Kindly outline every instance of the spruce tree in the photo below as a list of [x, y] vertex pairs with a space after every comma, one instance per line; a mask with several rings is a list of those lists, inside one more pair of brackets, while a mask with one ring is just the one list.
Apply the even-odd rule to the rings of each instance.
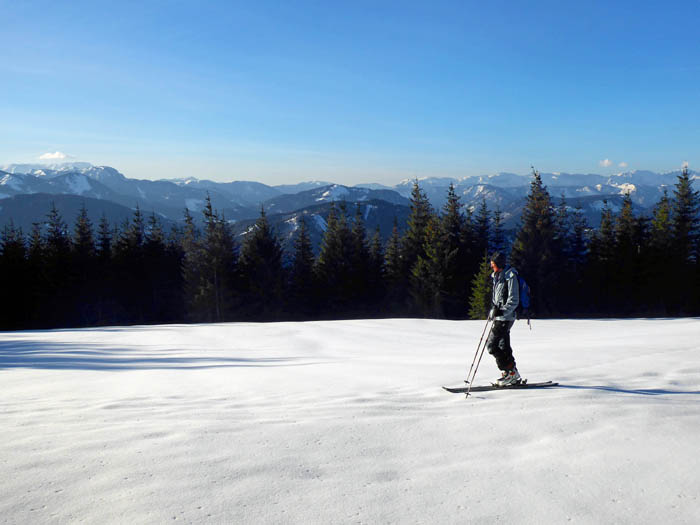
[[97, 256], [97, 266], [96, 270], [98, 278], [95, 285], [97, 297], [96, 312], [97, 324], [104, 325], [116, 322], [115, 314], [114, 285], [114, 272], [112, 260], [112, 246], [114, 235], [107, 218], [104, 213], [99, 221], [96, 244]]
[[219, 322], [233, 319], [237, 308], [240, 304], [240, 298], [237, 293], [239, 282], [237, 276], [238, 248], [228, 223], [213, 209], [210, 196], [207, 195], [203, 212], [204, 218], [204, 231], [201, 239], [194, 242], [194, 253], [186, 254], [186, 259], [201, 256], [194, 273], [197, 282], [187, 285], [190, 292], [187, 305], [189, 318], [193, 320], [211, 322]]
[[480, 265], [480, 269], [474, 276], [472, 281], [471, 294], [469, 313], [471, 319], [486, 319], [492, 306], [492, 281], [491, 279], [492, 269], [490, 265], [490, 259], [488, 255], [484, 255]]
[[438, 318], [444, 317], [444, 310], [445, 281], [447, 273], [447, 267], [456, 254], [456, 249], [450, 253], [446, 235], [442, 230], [440, 220], [436, 217], [431, 217], [426, 228], [426, 238], [424, 248], [424, 254], [419, 256], [417, 263], [413, 266], [411, 280], [411, 291], [415, 305], [423, 316]]
[[322, 294], [322, 313], [326, 316], [335, 316], [351, 313], [354, 294], [352, 287], [353, 280], [352, 261], [353, 240], [352, 233], [347, 221], [345, 205], [340, 205], [340, 210], [336, 211], [335, 204], [332, 202], [327, 221], [327, 228], [324, 235], [316, 264], [315, 271]]
[[455, 191], [454, 185], [451, 183], [448, 189], [447, 197], [440, 223], [445, 244], [444, 281], [442, 293], [443, 311], [446, 317], [454, 319], [464, 318], [467, 314], [468, 300], [471, 273], [470, 268], [470, 250], [464, 239], [463, 234], [466, 224], [466, 220], [461, 208], [460, 198]]
[[383, 249], [379, 226], [377, 226], [370, 242], [369, 249], [368, 279], [367, 288], [369, 292], [368, 299], [369, 297], [368, 312], [374, 314], [378, 314], [383, 311], [382, 306], [385, 293], [385, 284], [384, 280], [385, 270], [384, 259], [385, 255]]
[[589, 225], [580, 205], [570, 214], [570, 224], [569, 228], [570, 234], [567, 253], [568, 257], [566, 267], [565, 282], [569, 283], [564, 292], [568, 299], [565, 303], [566, 314], [587, 312], [589, 307], [589, 292], [585, 279], [585, 273], [588, 261]]
[[409, 310], [417, 311], [421, 309], [421, 305], [416, 305], [415, 298], [421, 296], [424, 292], [414, 288], [419, 285], [414, 276], [414, 269], [420, 258], [426, 258], [425, 250], [428, 230], [428, 226], [435, 215], [426, 194], [420, 187], [416, 179], [413, 185], [410, 201], [410, 211], [405, 234], [402, 240], [401, 254], [403, 285], [409, 293], [409, 297], [415, 300], [409, 305]]
[[493, 253], [494, 252], [507, 253], [507, 249], [504, 229], [503, 224], [502, 212], [498, 209], [496, 209], [493, 216], [491, 230], [491, 237], [489, 245], [490, 247], [489, 251]]
[[246, 318], [257, 320], [269, 320], [277, 318], [281, 314], [285, 277], [282, 262], [282, 247], [265, 214], [264, 208], [261, 208], [260, 215], [252, 229], [246, 235], [242, 247], [239, 262], [244, 307], [243, 311]]
[[688, 277], [689, 286], [678, 287], [678, 293], [674, 301], [679, 312], [688, 314], [695, 308], [700, 305], [700, 292], [700, 261], [698, 256], [700, 248], [700, 195], [698, 191], [693, 189], [687, 166], [685, 166], [675, 186], [672, 210], [672, 221], [673, 257], [677, 272]]
[[30, 277], [28, 291], [30, 308], [29, 321], [30, 325], [34, 327], [46, 327], [47, 325], [44, 315], [47, 308], [47, 301], [49, 294], [47, 289], [46, 264], [45, 258], [46, 248], [42, 230], [42, 224], [34, 221], [30, 234], [28, 242], [27, 258], [28, 274]]
[[48, 327], [62, 327], [73, 326], [76, 322], [76, 314], [74, 310], [73, 295], [74, 277], [71, 266], [71, 241], [67, 226], [53, 202], [47, 217], [47, 228], [44, 257], [44, 263], [46, 282], [46, 292], [49, 299], [46, 304], [45, 317]]
[[206, 318], [206, 314], [198, 306], [200, 290], [203, 285], [204, 265], [204, 251], [201, 239], [201, 233], [196, 226], [188, 208], [184, 208], [184, 226], [180, 242], [183, 256], [182, 261], [182, 270], [183, 292], [187, 320], [201, 320]]
[[405, 297], [407, 293], [403, 271], [404, 266], [401, 253], [401, 237], [399, 231], [397, 218], [395, 216], [391, 235], [387, 242], [384, 255], [384, 281], [386, 284], [386, 300], [390, 311], [396, 314], [403, 314], [405, 307]]
[[424, 251], [427, 227], [430, 220], [433, 215], [433, 211], [426, 194], [420, 187], [417, 180], [414, 181], [410, 200], [410, 213], [408, 218], [406, 231], [402, 239], [401, 258], [403, 268], [404, 282], [408, 283], [408, 278], [419, 257], [425, 255]]
[[676, 263], [688, 267], [695, 263], [697, 245], [700, 234], [700, 192], [693, 190], [687, 165], [678, 177], [674, 192], [672, 219], [673, 240]]
[[538, 172], [533, 169], [533, 179], [521, 219], [522, 225], [516, 235], [511, 254], [511, 263], [528, 282], [530, 286], [533, 311], [541, 315], [550, 315], [556, 312], [556, 294], [560, 279], [559, 274], [560, 268], [556, 265], [560, 259], [560, 252], [557, 243], [554, 212], [550, 196]]
[[483, 255], [488, 253], [489, 248], [490, 230], [490, 215], [485, 198], [482, 198], [481, 203], [475, 214], [473, 224], [474, 232], [475, 252], [478, 255], [480, 261]]
[[26, 258], [26, 250], [24, 237], [21, 229], [16, 229], [11, 219], [9, 224], [4, 227], [0, 236], [0, 288], [3, 292], [4, 299], [0, 305], [0, 330], [17, 330], [27, 326], [29, 314], [31, 308], [30, 297], [27, 291], [30, 280], [29, 268]]
[[161, 222], [153, 211], [148, 219], [145, 231], [144, 250], [144, 281], [145, 287], [143, 291], [145, 308], [145, 317], [147, 322], [172, 322], [177, 320], [179, 297], [178, 289], [180, 282], [179, 276], [180, 262], [178, 258], [168, 251], [165, 234]]
[[596, 313], [610, 314], [614, 309], [612, 301], [613, 295], [612, 290], [616, 269], [615, 259], [616, 255], [616, 243], [614, 225], [614, 215], [608, 202], [604, 199], [601, 214], [601, 222], [599, 228], [591, 238], [587, 280], [587, 288], [590, 292], [593, 309]]
[[351, 232], [352, 241], [351, 252], [351, 284], [352, 298], [349, 299], [355, 304], [350, 307], [358, 313], [365, 311], [369, 307], [370, 295], [369, 281], [370, 279], [370, 258], [368, 240], [360, 203], [356, 203], [356, 211]]
[[614, 229], [616, 252], [616, 262], [617, 270], [613, 295], [617, 315], [628, 315], [638, 308], [639, 297], [637, 292], [640, 288], [639, 279], [641, 270], [640, 265], [640, 247], [637, 241], [637, 230], [638, 222], [633, 213], [631, 196], [628, 191], [624, 196], [621, 210], [615, 221]]
[[75, 304], [79, 322], [82, 326], [95, 324], [98, 320], [96, 314], [97, 290], [98, 278], [95, 241], [93, 227], [84, 204], [83, 204], [75, 222], [72, 246], [72, 266], [71, 270], [75, 280], [75, 287], [72, 300]]
[[674, 251], [674, 247], [671, 217], [672, 213], [671, 202], [665, 188], [662, 197], [654, 207], [650, 224], [649, 241], [649, 252], [647, 260], [647, 268], [649, 291], [649, 299], [653, 302], [650, 307], [650, 314], [655, 315], [670, 315], [674, 303], [673, 296], [675, 274], [669, 270], [669, 257]]
[[294, 248], [289, 276], [287, 310], [297, 317], [305, 318], [314, 315], [318, 292], [314, 275], [314, 268], [315, 258], [305, 219], [303, 215], [299, 219], [299, 227], [293, 244]]

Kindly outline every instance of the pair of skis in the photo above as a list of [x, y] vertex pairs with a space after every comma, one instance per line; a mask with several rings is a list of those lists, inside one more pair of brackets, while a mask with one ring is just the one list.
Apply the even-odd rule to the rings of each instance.
[[521, 383], [505, 386], [499, 386], [494, 384], [490, 385], [477, 386], [443, 387], [444, 390], [453, 393], [459, 393], [478, 392], [498, 390], [515, 390], [541, 388], [557, 386], [559, 384], [551, 381], [532, 383], [527, 383], [527, 380], [523, 380]]
[[[471, 392], [481, 391], [502, 390], [515, 390], [531, 388], [542, 388], [556, 386], [559, 384], [551, 381], [535, 383], [528, 383], [526, 379], [516, 384], [506, 386], [502, 386], [495, 384], [488, 386], [474, 386], [473, 382], [493, 327], [493, 320], [489, 318], [484, 328], [466, 380], [467, 386], [453, 387], [442, 387], [447, 391], [453, 393], [464, 393], [468, 397]], [[490, 327], [488, 331], [488, 335], [486, 338], [486, 343], [482, 344], [486, 330], [490, 323]]]

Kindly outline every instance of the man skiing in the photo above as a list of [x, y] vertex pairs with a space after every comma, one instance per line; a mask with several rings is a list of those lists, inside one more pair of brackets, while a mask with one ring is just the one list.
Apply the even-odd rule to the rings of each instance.
[[496, 385], [503, 387], [521, 383], [521, 377], [517, 369], [510, 342], [510, 331], [516, 318], [516, 309], [519, 303], [519, 283], [516, 271], [506, 264], [506, 259], [503, 254], [496, 252], [490, 258], [490, 263], [493, 270], [492, 277], [493, 284], [492, 301], [492, 307], [488, 317], [494, 322], [487, 343], [488, 352], [495, 357], [498, 368], [502, 371], [502, 376], [496, 381]]

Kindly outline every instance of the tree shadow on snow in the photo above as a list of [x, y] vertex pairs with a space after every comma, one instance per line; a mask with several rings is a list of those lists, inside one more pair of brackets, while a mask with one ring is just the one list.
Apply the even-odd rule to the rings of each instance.
[[[63, 343], [49, 343], [37, 341], [18, 341], [16, 342], [0, 342], [0, 370], [17, 368], [90, 370], [115, 370], [198, 369], [285, 366], [302, 366], [314, 363], [306, 362], [298, 362], [302, 358], [288, 357], [232, 358], [226, 357], [199, 357], [190, 354], [184, 357], [172, 357], [169, 351], [153, 352], [145, 352], [141, 349], [105, 347], [97, 344]], [[194, 348], [191, 354], [196, 354], [199, 350]]]
[[589, 390], [596, 390], [620, 393], [654, 396], [657, 395], [688, 394], [696, 395], [700, 394], [700, 390], [691, 391], [660, 389], [627, 389], [619, 387], [605, 386], [596, 386], [574, 385], [558, 384], [558, 388]]

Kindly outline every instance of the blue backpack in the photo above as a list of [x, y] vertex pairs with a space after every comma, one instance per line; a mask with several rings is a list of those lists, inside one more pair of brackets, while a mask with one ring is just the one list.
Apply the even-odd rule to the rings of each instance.
[[[525, 280], [516, 269], [511, 267], [511, 269], [517, 276], [519, 287], [519, 302], [515, 312], [518, 319], [524, 318], [528, 318], [528, 325], [530, 322], [530, 315], [531, 299], [530, 288]], [[505, 290], [505, 297], [507, 298], [509, 292], [506, 285]]]
[[527, 316], [529, 322], [531, 301], [530, 294], [530, 288], [526, 281], [525, 281], [523, 277], [518, 274], [519, 292], [519, 303], [516, 309], [517, 318], [521, 318]]

